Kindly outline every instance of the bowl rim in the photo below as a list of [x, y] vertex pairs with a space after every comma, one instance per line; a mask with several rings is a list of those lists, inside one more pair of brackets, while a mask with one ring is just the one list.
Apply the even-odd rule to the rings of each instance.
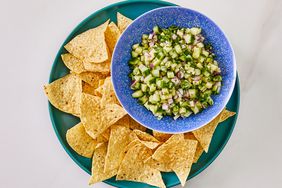
[[[143, 126], [149, 129], [164, 133], [171, 134], [179, 134], [194, 131], [203, 127], [209, 123], [219, 115], [221, 111], [225, 108], [233, 92], [235, 86], [237, 75], [237, 66], [235, 54], [234, 50], [229, 39], [226, 34], [221, 28], [218, 24], [217, 24], [210, 18], [204, 14], [198, 11], [184, 7], [183, 7], [176, 5], [174, 6], [161, 7], [159, 8], [153, 9], [139, 16], [132, 21], [121, 34], [117, 42], [113, 52], [112, 54], [111, 65], [111, 79], [113, 86], [114, 91], [120, 104], [130, 117]], [[112, 66], [114, 58], [113, 58], [116, 51], [116, 47], [127, 29], [141, 18], [146, 15], [156, 11], [162, 10], [165, 9], [181, 9], [195, 13], [200, 15], [208, 19], [208, 21], [212, 23], [216, 26], [226, 39], [227, 43], [230, 47], [232, 53], [233, 61], [233, 74], [234, 76], [230, 85], [231, 86], [228, 92], [228, 93], [222, 102], [224, 105], [217, 111], [213, 117], [209, 118], [209, 120], [205, 121], [199, 126], [195, 128], [187, 130], [179, 131], [174, 131], [170, 132], [159, 130], [154, 129], [151, 127], [142, 123], [129, 112], [124, 106], [120, 99], [118, 94], [117, 94], [114, 80], [112, 75], [113, 71], [113, 66]]]

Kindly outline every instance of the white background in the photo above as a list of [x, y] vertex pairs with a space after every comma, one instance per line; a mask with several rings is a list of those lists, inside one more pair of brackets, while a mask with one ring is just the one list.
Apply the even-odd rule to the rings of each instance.
[[[43, 92], [43, 84], [47, 83], [51, 67], [57, 51], [70, 31], [81, 21], [93, 12], [116, 1], [113, 0], [102, 1], [94, 0], [27, 0], [23, 1], [7, 0], [0, 0], [0, 107], [1, 124], [0, 129], [0, 188], [38, 188], [57, 188], [66, 187], [70, 188], [87, 187], [89, 176], [74, 163], [60, 145], [52, 128], [47, 108], [47, 100]], [[241, 107], [238, 121], [233, 134], [225, 149], [212, 165], [199, 175], [187, 183], [190, 188], [225, 188], [254, 187], [258, 188], [271, 187], [282, 187], [282, 84], [282, 63], [281, 59], [282, 41], [282, 0], [276, 0], [189, 0], [170, 0], [174, 3], [197, 10], [204, 13], [214, 20], [227, 34], [235, 50], [241, 84]], [[95, 188], [110, 187], [103, 183], [98, 183]]]

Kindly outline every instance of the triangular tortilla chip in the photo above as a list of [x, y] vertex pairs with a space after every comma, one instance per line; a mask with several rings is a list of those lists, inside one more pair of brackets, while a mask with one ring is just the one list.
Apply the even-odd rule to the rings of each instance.
[[129, 136], [131, 132], [132, 131], [128, 128], [121, 126], [112, 126], [109, 140], [108, 145], [108, 149], [105, 162], [105, 167], [104, 171], [106, 172], [117, 169], [121, 163], [125, 155], [125, 150], [126, 146], [130, 143], [130, 139]]
[[208, 152], [209, 146], [212, 139], [212, 137], [217, 126], [221, 117], [220, 116], [222, 115], [219, 115], [209, 123], [206, 125], [192, 132], [203, 148], [205, 152]]
[[117, 16], [117, 21], [118, 27], [121, 32], [121, 33], [126, 29], [128, 25], [132, 23], [132, 20], [126, 17], [120, 13], [118, 11]]
[[98, 147], [96, 149], [93, 156], [92, 163], [92, 173], [91, 177], [89, 181], [89, 185], [91, 185], [98, 182], [103, 181], [112, 177], [116, 175], [117, 171], [116, 169], [104, 173], [105, 159], [107, 151], [107, 144], [103, 143]]
[[172, 135], [172, 134], [163, 133], [159, 132], [153, 130], [153, 136], [158, 140], [161, 142], [164, 142], [168, 140]]
[[82, 82], [82, 92], [85, 93], [92, 95], [96, 95], [95, 90], [95, 88], [87, 83], [86, 82]]
[[143, 126], [134, 120], [133, 118], [129, 117], [129, 128], [133, 130], [136, 129], [140, 130], [141, 131], [145, 132], [147, 128]]
[[225, 108], [221, 113], [221, 116], [219, 122], [220, 123], [226, 120], [230, 117], [234, 116], [236, 113], [237, 112], [234, 112], [230, 111]]
[[95, 72], [100, 72], [104, 74], [108, 74], [110, 71], [111, 60], [110, 59], [102, 63], [93, 63], [85, 61], [83, 63], [85, 70]]
[[102, 79], [106, 78], [104, 77], [106, 76], [102, 74], [97, 72], [84, 72], [78, 75], [80, 76], [78, 77], [82, 78], [80, 79], [94, 87], [95, 89], [98, 88], [99, 84], [99, 80]]
[[157, 169], [151, 168], [148, 164], [144, 164], [144, 160], [150, 157], [152, 153], [150, 149], [146, 147], [141, 144], [136, 144], [128, 150], [121, 164], [116, 177], [117, 180], [127, 180], [145, 183], [155, 186], [164, 188], [166, 186], [165, 185], [162, 179], [161, 173]]
[[76, 57], [84, 61], [95, 63], [100, 63], [106, 61], [109, 57], [109, 55], [107, 51], [107, 45], [106, 45], [104, 33], [107, 27], [109, 20], [103, 24], [95, 28], [91, 29], [88, 30], [78, 35], [74, 38], [68, 43], [64, 46], [66, 50], [72, 54]]
[[80, 78], [77, 75], [73, 74], [69, 74], [49, 84], [44, 86], [44, 90], [51, 104], [58, 109], [64, 112], [74, 114], [72, 115], [79, 116], [80, 114], [80, 104], [82, 89], [82, 82]]
[[116, 97], [113, 87], [111, 80], [111, 77], [107, 77], [104, 82], [103, 87], [102, 85], [103, 89], [101, 91], [102, 96], [101, 103], [103, 105], [110, 104], [112, 103], [119, 104], [119, 103]]
[[105, 32], [105, 36], [106, 42], [108, 46], [111, 53], [112, 53], [117, 42], [119, 38], [121, 33], [119, 29], [115, 23], [113, 22], [111, 22], [108, 26]]
[[166, 166], [167, 169], [172, 169], [176, 174], [181, 183], [182, 186], [184, 186], [192, 166], [193, 160], [197, 145], [198, 142], [195, 140], [184, 139], [184, 135], [182, 134], [176, 134], [172, 136], [167, 140], [167, 141], [156, 150], [152, 156], [152, 158]]
[[[193, 161], [193, 163], [197, 163], [198, 160], [201, 156], [204, 151], [200, 143], [198, 143], [197, 146]], [[187, 132], [189, 133], [185, 133], [184, 136], [185, 139], [197, 140], [193, 133], [191, 132]]]
[[99, 97], [86, 94], [82, 93], [81, 108], [81, 120], [85, 127], [87, 133], [94, 139], [103, 132], [109, 127], [115, 123], [126, 114], [126, 113], [123, 108], [116, 104], [106, 104], [106, 106], [101, 106], [100, 102], [101, 98]]
[[88, 158], [91, 158], [95, 149], [95, 148], [97, 145], [97, 141], [95, 140], [87, 134], [84, 127], [82, 123], [79, 123], [67, 131], [66, 135], [66, 139], [71, 148], [78, 153], [78, 154]]
[[71, 54], [67, 53], [66, 54], [62, 54], [61, 56], [62, 60], [68, 69], [69, 69], [73, 72], [79, 74], [86, 71], [86, 69], [85, 69], [82, 61]]
[[167, 163], [159, 162], [151, 157], [145, 160], [146, 165], [147, 164], [151, 167], [155, 169], [157, 169], [162, 172], [171, 172], [172, 170], [173, 169], [169, 168], [169, 164]]
[[161, 144], [158, 140], [151, 135], [145, 132], [143, 132], [139, 130], [133, 130], [133, 131], [136, 135], [138, 139], [139, 139], [141, 143], [145, 145], [147, 147], [151, 149], [155, 149], [157, 147]]

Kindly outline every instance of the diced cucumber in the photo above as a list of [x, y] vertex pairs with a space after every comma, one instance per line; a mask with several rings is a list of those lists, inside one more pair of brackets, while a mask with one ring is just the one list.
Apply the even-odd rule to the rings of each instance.
[[149, 108], [150, 111], [154, 114], [157, 112], [158, 108], [158, 106], [156, 105], [150, 105]]
[[157, 34], [158, 32], [159, 34], [159, 27], [158, 26], [154, 26], [153, 28], [153, 32]]
[[144, 40], [148, 39], [149, 35], [145, 34], [142, 35], [142, 40]]
[[180, 54], [182, 53], [182, 50], [180, 45], [176, 45], [174, 48], [177, 53]]
[[139, 46], [139, 47], [136, 48], [135, 51], [137, 54], [141, 54], [143, 49]]
[[198, 28], [194, 27], [190, 29], [191, 34], [196, 35], [201, 33], [201, 28]]
[[137, 43], [133, 45], [132, 48], [134, 51], [138, 46], [139, 48], [139, 44]]
[[170, 46], [166, 46], [162, 49], [166, 52], [169, 53], [172, 49], [172, 47]]
[[156, 91], [156, 84], [153, 84], [149, 85], [149, 92], [152, 93]]
[[202, 54], [207, 57], [208, 57], [209, 53], [208, 51], [204, 50], [202, 50]]
[[136, 91], [132, 94], [133, 99], [134, 98], [139, 98], [143, 96], [143, 92], [140, 90], [138, 90]]
[[132, 51], [131, 54], [133, 58], [139, 57], [138, 56], [139, 54], [134, 51]]
[[143, 75], [148, 75], [150, 73], [150, 69], [149, 68], [142, 64], [140, 64], [139, 67], [140, 70]]
[[146, 84], [150, 84], [155, 78], [150, 74], [146, 76], [144, 80], [144, 81]]
[[148, 101], [148, 97], [145, 95], [139, 98], [139, 102], [142, 104], [146, 103]]
[[167, 72], [167, 77], [169, 78], [173, 78], [174, 76], [174, 72], [170, 71]]
[[177, 51], [171, 50], [169, 53], [172, 58], [174, 59], [179, 55], [175, 52]]
[[141, 88], [142, 92], [146, 92], [148, 88], [149, 87], [145, 84], [141, 84]]
[[190, 98], [194, 99], [195, 97], [196, 99], [196, 93], [197, 95], [196, 90], [197, 89], [189, 89], [188, 91]]
[[201, 49], [202, 48], [194, 47], [192, 56], [194, 57], [192, 58], [198, 59], [200, 57]]
[[201, 75], [201, 70], [199, 69], [195, 69], [195, 75], [197, 76]]
[[153, 104], [157, 104], [160, 100], [160, 98], [159, 94], [155, 92], [154, 94], [149, 97], [149, 102]]
[[164, 88], [165, 84], [163, 80], [157, 80], [156, 83], [156, 85], [159, 89]]
[[152, 75], [155, 77], [160, 77], [160, 71], [158, 69], [154, 69], [153, 71], [152, 69]]
[[191, 34], [187, 34], [183, 36], [184, 39], [187, 44], [191, 44], [192, 42], [192, 35]]

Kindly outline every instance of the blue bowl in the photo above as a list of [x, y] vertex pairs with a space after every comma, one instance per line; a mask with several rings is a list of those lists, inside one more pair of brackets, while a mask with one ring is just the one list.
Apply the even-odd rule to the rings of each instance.
[[[236, 76], [236, 62], [234, 52], [227, 38], [221, 29], [210, 19], [197, 11], [177, 6], [154, 9], [142, 15], [133, 21], [122, 34], [116, 46], [113, 54], [111, 70], [112, 74], [112, 80], [115, 92], [120, 103], [132, 118], [147, 128], [161, 132], [170, 133], [182, 133], [192, 131], [201, 127], [208, 123], [220, 113], [226, 105], [230, 98], [235, 84]], [[131, 48], [133, 44], [141, 42], [142, 33], [151, 33], [152, 29], [156, 24], [161, 28], [167, 28], [172, 25], [180, 27], [201, 27], [203, 36], [213, 47], [213, 51], [221, 69], [223, 78], [221, 91], [219, 95], [213, 95], [214, 105], [209, 107], [196, 115], [192, 115], [187, 118], [179, 118], [175, 120], [171, 117], [167, 116], [159, 120], [148, 110], [130, 95], [134, 92], [130, 89], [131, 81], [128, 75], [131, 71], [128, 63], [131, 58]]]

